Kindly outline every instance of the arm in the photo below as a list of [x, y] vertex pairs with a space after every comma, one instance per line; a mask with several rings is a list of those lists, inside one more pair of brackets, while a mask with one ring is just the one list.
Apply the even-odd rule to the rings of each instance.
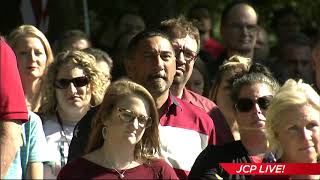
[[1, 166], [1, 173], [0, 175], [1, 179], [5, 176], [9, 167], [15, 156], [18, 149], [22, 143], [21, 134], [21, 126], [22, 125], [17, 122], [12, 121], [0, 120], [0, 146], [1, 152], [0, 150]]
[[188, 176], [188, 179], [193, 179], [210, 180], [219, 179], [221, 178], [218, 172], [219, 171], [218, 168], [219, 167], [217, 159], [218, 159], [219, 154], [215, 150], [215, 146], [213, 145], [208, 145], [206, 149], [201, 152], [194, 163], [190, 172]]
[[34, 162], [32, 163], [28, 163], [27, 172], [27, 179], [43, 179], [43, 163], [41, 162]]

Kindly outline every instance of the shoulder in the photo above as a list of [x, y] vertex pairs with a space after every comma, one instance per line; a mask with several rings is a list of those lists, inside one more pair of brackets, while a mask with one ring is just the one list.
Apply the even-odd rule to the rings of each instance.
[[200, 117], [198, 116], [203, 117], [210, 118], [205, 111], [201, 108], [188, 102], [184, 100], [178, 99], [180, 98], [175, 97], [180, 107], [183, 112], [183, 113], [187, 113], [187, 114], [192, 116], [190, 117]]
[[26, 123], [29, 123], [37, 125], [42, 125], [42, 122], [40, 117], [35, 113], [31, 111], [28, 111], [29, 121]]
[[151, 162], [150, 166], [157, 171], [156, 173], [160, 175], [159, 179], [178, 179], [178, 178], [175, 172], [171, 166], [164, 160], [160, 159], [159, 159]]
[[46, 135], [47, 136], [48, 136], [55, 133], [60, 131], [61, 129], [61, 128], [55, 116], [47, 116], [49, 117], [45, 117], [45, 120], [43, 124], [43, 128]]
[[202, 109], [190, 103], [175, 97], [175, 101], [176, 101], [178, 105], [176, 107], [176, 114], [172, 114], [176, 117], [171, 119], [169, 118], [165, 118], [169, 120], [167, 120], [166, 125], [171, 125], [175, 127], [179, 127], [185, 129], [193, 130], [203, 134], [207, 135], [211, 134], [214, 129], [214, 125], [212, 120], [210, 116]]
[[227, 143], [223, 145], [209, 145], [201, 152], [196, 161], [196, 163], [200, 163], [200, 164], [204, 163], [208, 163], [212, 164], [222, 162], [228, 162], [232, 160], [229, 160], [234, 158], [234, 157], [246, 155], [247, 154], [241, 142], [242, 141], [232, 141], [234, 142]]
[[28, 115], [22, 86], [19, 73], [18, 71], [16, 59], [15, 55], [13, 51], [5, 41], [1, 37], [0, 40], [0, 88], [1, 86], [0, 95], [0, 120], [16, 120], [24, 122], [28, 121]]
[[[91, 165], [89, 161], [83, 158], [78, 158], [73, 161], [66, 164], [60, 171], [58, 175], [57, 179], [62, 179], [77, 178], [81, 178], [81, 174], [84, 174], [81, 172], [87, 172], [85, 171], [89, 169], [87, 168], [92, 166]], [[73, 177], [76, 176], [78, 177]]]
[[201, 108], [208, 113], [214, 109], [218, 107], [217, 106], [214, 102], [203, 96], [191, 91], [187, 89], [184, 89], [183, 99], [191, 103], [196, 106]]

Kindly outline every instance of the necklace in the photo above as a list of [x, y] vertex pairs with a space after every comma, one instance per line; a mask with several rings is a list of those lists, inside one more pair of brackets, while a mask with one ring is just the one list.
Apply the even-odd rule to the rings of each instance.
[[131, 161], [130, 164], [128, 164], [123, 172], [121, 174], [117, 169], [113, 168], [113, 170], [115, 170], [118, 174], [120, 179], [122, 179], [126, 176], [124, 176], [125, 172], [129, 169], [126, 169], [131, 166], [129, 165], [131, 165], [133, 161]]

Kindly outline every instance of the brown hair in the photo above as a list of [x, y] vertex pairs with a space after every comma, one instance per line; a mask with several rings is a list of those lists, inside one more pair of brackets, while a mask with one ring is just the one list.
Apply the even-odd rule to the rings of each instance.
[[252, 62], [251, 59], [236, 55], [231, 57], [222, 64], [219, 68], [217, 75], [209, 92], [209, 99], [213, 100], [212, 101], [216, 102], [217, 98], [218, 91], [224, 77], [228, 76], [226, 75], [231, 75], [230, 79], [232, 79], [239, 74], [241, 74], [248, 71], [250, 67]]
[[171, 40], [172, 39], [180, 38], [184, 38], [188, 35], [195, 39], [197, 43], [197, 52], [199, 52], [200, 48], [200, 36], [199, 31], [195, 25], [190, 21], [189, 21], [183, 16], [179, 16], [179, 17], [166, 20], [161, 22], [160, 29], [161, 30], [168, 34]]
[[104, 97], [103, 101], [94, 121], [92, 123], [92, 131], [89, 138], [89, 142], [86, 151], [88, 153], [102, 147], [104, 140], [102, 134], [102, 130], [105, 121], [110, 121], [110, 115], [118, 101], [128, 96], [135, 95], [141, 96], [143, 98], [148, 102], [150, 109], [150, 116], [152, 120], [151, 126], [146, 129], [143, 135], [141, 140], [137, 143], [135, 147], [134, 154], [136, 159], [141, 159], [145, 161], [156, 159], [156, 155], [160, 153], [160, 145], [158, 125], [159, 125], [159, 117], [157, 109], [153, 98], [149, 92], [142, 86], [127, 79], [121, 79], [112, 83], [109, 87]]

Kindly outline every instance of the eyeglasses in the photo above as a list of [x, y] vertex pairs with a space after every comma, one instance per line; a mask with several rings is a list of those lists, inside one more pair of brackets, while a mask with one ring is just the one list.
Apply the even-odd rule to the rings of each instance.
[[138, 121], [138, 125], [142, 128], [147, 128], [151, 126], [151, 117], [142, 115], [138, 115], [134, 112], [130, 110], [123, 108], [119, 108], [118, 106], [117, 110], [119, 111], [119, 118], [124, 121], [124, 122], [129, 123], [135, 120], [136, 118]]
[[175, 46], [174, 45], [174, 49], [176, 58], [178, 58], [180, 55], [180, 53], [184, 53], [183, 54], [185, 61], [189, 62], [194, 60], [196, 59], [198, 55], [197, 53], [187, 49], [183, 49], [179, 47]]
[[71, 79], [60, 79], [56, 80], [54, 84], [56, 88], [60, 89], [64, 89], [68, 88], [70, 83], [74, 83], [72, 84], [76, 87], [81, 87], [86, 86], [89, 82], [89, 78], [86, 76], [82, 76], [84, 77], [78, 77]]
[[246, 25], [233, 23], [229, 25], [231, 26], [230, 27], [234, 30], [238, 32], [243, 30], [245, 27], [249, 33], [253, 33], [257, 32], [257, 25], [249, 25], [251, 24]]
[[271, 101], [273, 97], [272, 95], [267, 95], [269, 96], [263, 96], [257, 99], [258, 100], [253, 100], [249, 98], [239, 98], [236, 104], [235, 103], [235, 108], [240, 112], [247, 112], [251, 111], [255, 104], [257, 103], [261, 109], [266, 110], [270, 104]]

